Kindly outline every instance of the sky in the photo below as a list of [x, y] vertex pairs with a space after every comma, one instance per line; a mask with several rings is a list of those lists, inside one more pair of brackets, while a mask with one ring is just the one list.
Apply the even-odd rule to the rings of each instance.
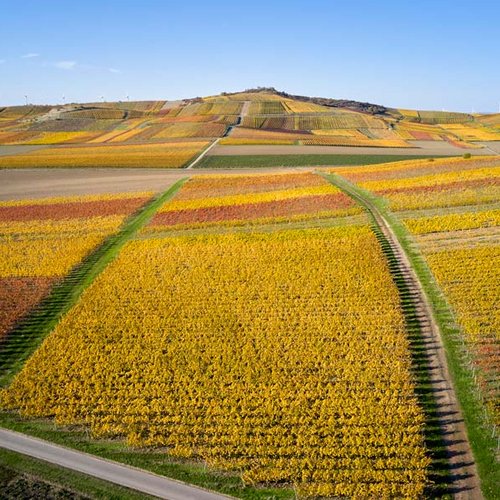
[[106, 101], [173, 99], [211, 95], [259, 86], [270, 86], [295, 94], [360, 100], [399, 108], [486, 112], [500, 111], [500, 2], [496, 0], [283, 0], [224, 1], [112, 0], [0, 0], [0, 105]]

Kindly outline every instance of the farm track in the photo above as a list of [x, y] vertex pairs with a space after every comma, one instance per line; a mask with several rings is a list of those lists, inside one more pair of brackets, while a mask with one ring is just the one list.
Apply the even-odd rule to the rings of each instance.
[[18, 154], [23, 154], [32, 152], [37, 150], [44, 149], [50, 147], [47, 145], [0, 145], [0, 156], [12, 156]]
[[116, 462], [104, 459], [79, 451], [74, 450], [42, 440], [4, 429], [0, 429], [0, 447], [23, 454], [113, 483], [159, 498], [171, 500], [218, 500], [227, 499], [232, 497], [217, 493], [151, 473], [140, 469]]
[[76, 303], [83, 292], [117, 255], [120, 250], [150, 219], [161, 205], [175, 194], [188, 177], [179, 180], [163, 193], [144, 206], [124, 224], [119, 232], [109, 237], [96, 249], [55, 285], [47, 297], [33, 310], [16, 325], [0, 343], [0, 386], [8, 384], [57, 323], [62, 316]]
[[[381, 211], [367, 198], [362, 195], [351, 183], [339, 176], [323, 174], [326, 179], [341, 189], [366, 209], [373, 219], [375, 232], [386, 256], [400, 294], [410, 336], [410, 341], [416, 349], [412, 349], [417, 371], [424, 371], [424, 377], [430, 385], [430, 395], [419, 394], [420, 398], [424, 405], [429, 404], [432, 408], [424, 408], [428, 419], [437, 424], [450, 474], [444, 480], [446, 484], [446, 492], [459, 500], [474, 500], [483, 498], [479, 478], [462, 413], [448, 368], [446, 355], [439, 327], [435, 319], [433, 311], [422, 284], [416, 274], [405, 251], [393, 230]], [[434, 482], [439, 483], [439, 478], [433, 477]], [[416, 374], [417, 379], [423, 376]]]
[[198, 164], [207, 154], [213, 148], [217, 145], [221, 138], [220, 137], [216, 139], [205, 149], [205, 150], [186, 166], [184, 169], [187, 170], [194, 168], [196, 164]]
[[251, 102], [249, 101], [245, 101], [242, 107], [242, 109], [239, 116], [238, 116], [237, 120], [234, 124], [229, 126], [226, 131], [221, 138], [224, 138], [230, 136], [235, 128], [240, 126], [243, 120], [243, 119], [248, 113]]
[[226, 137], [230, 135], [235, 126], [239, 126], [243, 119], [243, 117], [247, 115], [250, 105], [250, 101], [245, 101], [238, 119], [237, 123], [228, 127], [224, 135], [216, 139], [199, 155], [184, 168], [185, 170], [189, 170], [194, 168], [213, 148], [217, 146], [221, 138]]
[[251, 103], [251, 101], [245, 101], [242, 107], [242, 109], [240, 115], [240, 124], [244, 117], [245, 117], [248, 115]]

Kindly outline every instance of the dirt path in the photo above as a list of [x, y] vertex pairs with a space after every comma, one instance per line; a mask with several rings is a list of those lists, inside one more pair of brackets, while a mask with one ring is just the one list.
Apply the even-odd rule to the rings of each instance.
[[240, 115], [240, 124], [244, 117], [245, 117], [248, 115], [251, 103], [251, 101], [244, 101]]
[[244, 101], [240, 114], [235, 124], [228, 127], [223, 137], [227, 137], [231, 135], [234, 129], [235, 128], [240, 126], [242, 122], [244, 117], [248, 114], [251, 102], [252, 101]]
[[411, 294], [411, 300], [420, 328], [420, 333], [426, 348], [429, 376], [434, 396], [438, 409], [437, 414], [450, 468], [449, 486], [454, 498], [462, 500], [475, 500], [483, 498], [480, 488], [480, 483], [461, 410], [455, 392], [447, 364], [446, 355], [442, 341], [440, 330], [436, 322], [432, 308], [421, 283], [412, 267], [407, 255], [391, 227], [379, 209], [368, 199], [364, 197], [347, 181], [337, 176], [328, 176], [328, 180], [336, 185], [363, 206], [369, 211], [388, 242], [396, 260], [396, 265], [398, 273], [404, 280], [407, 287]]
[[488, 142], [477, 142], [476, 144], [483, 146], [488, 152], [488, 154], [499, 155], [500, 155], [500, 141], [490, 141]]
[[40, 149], [44, 149], [50, 147], [46, 145], [0, 145], [0, 156], [13, 156], [13, 155], [29, 153]]

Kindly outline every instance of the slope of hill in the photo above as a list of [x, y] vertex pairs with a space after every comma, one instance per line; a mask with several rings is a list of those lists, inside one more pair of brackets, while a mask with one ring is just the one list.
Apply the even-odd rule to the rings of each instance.
[[[123, 162], [106, 161], [102, 165], [117, 166], [158, 166], [181, 167], [200, 154], [207, 145], [220, 140], [221, 146], [252, 145], [306, 146], [304, 154], [316, 153], [311, 146], [397, 148], [404, 154], [415, 154], [415, 148], [432, 149], [432, 144], [450, 143], [448, 154], [463, 154], [462, 150], [482, 150], [484, 141], [500, 141], [499, 115], [472, 115], [459, 113], [394, 109], [374, 104], [354, 101], [293, 95], [270, 88], [257, 88], [235, 93], [223, 93], [217, 96], [199, 97], [177, 101], [147, 101], [74, 104], [50, 106], [21, 106], [0, 108], [0, 145], [29, 145], [50, 146], [43, 154], [51, 156], [39, 165], [29, 155], [26, 166], [67, 166], [69, 157], [78, 156], [75, 165], [90, 166], [93, 157], [114, 154], [135, 156], [136, 160]], [[153, 154], [148, 145], [155, 145], [156, 159], [151, 164], [146, 153]], [[17, 157], [15, 166], [25, 166], [22, 159]], [[10, 166], [9, 160], [4, 158], [0, 166]], [[168, 153], [169, 158], [163, 162], [163, 155]], [[246, 154], [257, 154], [250, 148]], [[93, 149], [77, 149], [76, 146]], [[62, 163], [57, 159], [64, 156]]]

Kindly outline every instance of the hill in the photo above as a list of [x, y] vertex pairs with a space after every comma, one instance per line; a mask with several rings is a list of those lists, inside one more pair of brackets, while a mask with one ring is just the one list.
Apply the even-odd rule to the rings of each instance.
[[[486, 147], [488, 141], [500, 141], [500, 115], [472, 115], [461, 113], [397, 109], [366, 102], [294, 95], [271, 88], [258, 88], [238, 92], [173, 101], [140, 101], [87, 103], [46, 106], [31, 105], [0, 108], [0, 146], [17, 145], [46, 148], [42, 151], [9, 157], [14, 153], [14, 148], [5, 148], [0, 167], [39, 166], [120, 166], [183, 167], [212, 144], [218, 142], [216, 153], [254, 156], [263, 154], [282, 155], [340, 154], [357, 155], [383, 154], [407, 156], [432, 155], [461, 155], [468, 150], [476, 154], [492, 154]], [[263, 152], [252, 146], [269, 147], [273, 146], [292, 147], [285, 152], [271, 149]], [[237, 153], [234, 148], [224, 151], [225, 146], [241, 146]]]
[[292, 144], [296, 141], [304, 144], [347, 145], [381, 145], [391, 147], [404, 147], [407, 140], [456, 141], [469, 148], [471, 142], [500, 140], [500, 115], [472, 115], [460, 113], [395, 109], [376, 104], [351, 100], [294, 95], [268, 87], [259, 87], [235, 93], [223, 93], [217, 96], [192, 98], [179, 101], [151, 101], [109, 102], [43, 106], [30, 105], [0, 108], [0, 144], [158, 143], [176, 139], [211, 139], [224, 136], [230, 127], [239, 124], [239, 132], [233, 137], [247, 142]]

